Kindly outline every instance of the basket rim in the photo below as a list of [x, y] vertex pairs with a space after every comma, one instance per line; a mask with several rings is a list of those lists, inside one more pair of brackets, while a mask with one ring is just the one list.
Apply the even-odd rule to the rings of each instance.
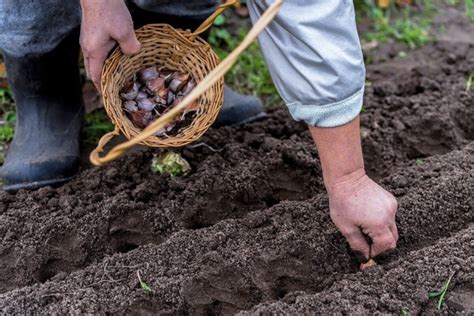
[[[135, 130], [130, 128], [129, 125], [134, 123], [126, 123], [114, 114], [112, 108], [117, 108], [117, 105], [111, 99], [116, 97], [109, 95], [107, 87], [109, 86], [111, 78], [110, 68], [116, 66], [118, 60], [122, 58], [131, 58], [122, 52], [118, 45], [105, 61], [101, 76], [101, 88], [103, 92], [102, 97], [103, 104], [109, 118], [115, 126], [127, 139], [131, 139], [140, 133], [143, 129]], [[187, 48], [197, 47], [204, 48], [206, 54], [211, 54], [212, 57], [206, 58], [214, 69], [220, 62], [220, 59], [208, 42], [207, 42], [199, 36], [194, 36], [190, 30], [185, 30], [163, 23], [157, 23], [155, 24], [148, 24], [136, 30], [137, 38], [140, 40], [153, 38], [148, 34], [143, 33], [148, 32], [155, 33], [156, 36], [163, 32], [171, 33], [171, 36], [177, 38], [185, 43]], [[223, 94], [224, 78], [220, 78], [211, 89], [217, 89], [217, 94], [218, 109], [212, 114], [203, 128], [195, 127], [196, 133], [188, 135], [185, 140], [182, 134], [180, 137], [172, 136], [165, 138], [161, 138], [157, 136], [151, 136], [140, 143], [152, 147], [176, 147], [183, 146], [194, 141], [203, 135], [216, 119], [223, 102]], [[138, 57], [146, 51], [142, 51], [132, 57]], [[195, 78], [197, 85], [201, 80]]]

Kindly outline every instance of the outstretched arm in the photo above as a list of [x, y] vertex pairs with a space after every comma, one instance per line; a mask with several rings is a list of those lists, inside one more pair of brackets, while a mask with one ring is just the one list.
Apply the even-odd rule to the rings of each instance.
[[[323, 171], [325, 185], [329, 195], [330, 209], [330, 214], [334, 223], [341, 232], [345, 236], [351, 247], [361, 261], [374, 257], [384, 252], [395, 248], [398, 237], [397, 228], [395, 222], [395, 216], [397, 209], [397, 201], [392, 195], [369, 178], [365, 172], [362, 154], [359, 124], [359, 116], [346, 125], [333, 128], [326, 128], [310, 127], [311, 134], [317, 146]], [[370, 237], [372, 244], [370, 247], [365, 236]]]
[[[398, 237], [395, 222], [397, 203], [394, 197], [370, 179], [365, 173], [362, 155], [358, 116], [362, 107], [365, 79], [365, 67], [356, 27], [354, 7], [352, 1], [286, 1], [274, 20], [259, 37], [260, 45], [277, 88], [295, 120], [304, 121], [310, 126], [310, 130], [318, 149], [322, 166], [325, 183], [329, 196], [331, 218], [335, 224], [361, 259], [367, 259], [394, 248]], [[252, 20], [256, 21], [267, 7], [267, 1], [248, 1]], [[366, 237], [372, 241], [371, 246]]]

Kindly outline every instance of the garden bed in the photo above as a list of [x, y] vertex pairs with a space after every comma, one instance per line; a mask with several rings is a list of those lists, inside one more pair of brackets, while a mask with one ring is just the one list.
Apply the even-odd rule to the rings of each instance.
[[[278, 312], [297, 314], [307, 311], [323, 313], [434, 313], [437, 300], [428, 300], [428, 293], [441, 287], [454, 272], [443, 309], [449, 313], [474, 311], [467, 297], [474, 296], [472, 246], [473, 242], [474, 94], [467, 86], [467, 79], [474, 71], [474, 44], [442, 41], [429, 44], [408, 54], [369, 66], [365, 101], [361, 117], [365, 159], [368, 172], [397, 196], [400, 205], [397, 220], [400, 236], [397, 251], [379, 260], [379, 265], [365, 273], [359, 272], [357, 262], [340, 234], [331, 222], [316, 151], [304, 124], [293, 122], [285, 109], [270, 109], [268, 119], [237, 128], [211, 129], [199, 142], [211, 145], [184, 149], [180, 152], [191, 164], [193, 172], [183, 177], [158, 176], [149, 171], [153, 151], [136, 152], [102, 168], [84, 168], [76, 179], [58, 189], [44, 188], [34, 192], [0, 193], [0, 311], [7, 314], [85, 313], [154, 314], [225, 314], [241, 312], [247, 314]], [[148, 288], [139, 282], [137, 271]]]

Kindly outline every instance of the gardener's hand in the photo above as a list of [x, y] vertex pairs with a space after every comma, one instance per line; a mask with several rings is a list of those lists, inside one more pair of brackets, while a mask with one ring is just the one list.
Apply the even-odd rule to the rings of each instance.
[[118, 43], [124, 54], [131, 55], [138, 53], [141, 46], [135, 35], [131, 15], [123, 0], [81, 0], [82, 13], [81, 36], [80, 41], [84, 56], [85, 67], [87, 72], [97, 89], [100, 89], [100, 80], [103, 64], [110, 50]]
[[[395, 216], [397, 209], [396, 199], [389, 193], [366, 176], [364, 166], [361, 146], [359, 117], [344, 125], [332, 128], [326, 128], [310, 127], [310, 131], [317, 146], [323, 171], [325, 185], [329, 195], [331, 217], [336, 226], [346, 238], [351, 247], [361, 261], [368, 259], [395, 248], [398, 237], [397, 228], [395, 222]], [[368, 237], [373, 241], [371, 246], [364, 236]]]
[[[395, 249], [398, 238], [397, 228], [395, 222], [395, 215], [397, 211], [397, 202], [393, 195], [392, 195], [377, 184], [368, 177], [362, 169], [352, 173], [333, 183], [328, 188], [330, 207], [330, 214], [334, 223], [341, 232], [346, 238], [352, 249], [361, 261], [365, 261], [369, 258], [374, 257], [382, 253]], [[372, 241], [372, 245], [370, 246], [364, 235], [368, 236]]]

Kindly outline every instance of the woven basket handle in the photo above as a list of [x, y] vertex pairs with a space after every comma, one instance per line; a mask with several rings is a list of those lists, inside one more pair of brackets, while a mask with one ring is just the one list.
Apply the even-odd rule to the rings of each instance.
[[233, 66], [242, 52], [249, 47], [252, 43], [263, 30], [275, 17], [284, 1], [285, 0], [275, 0], [271, 6], [263, 13], [261, 17], [254, 25], [240, 44], [215, 68], [177, 105], [165, 114], [156, 120], [143, 130], [140, 134], [129, 140], [112, 148], [106, 156], [102, 157], [99, 156], [107, 142], [114, 136], [118, 134], [118, 130], [107, 134], [102, 137], [96, 149], [93, 150], [90, 155], [90, 161], [95, 165], [99, 166], [116, 159], [126, 152], [130, 148], [140, 143], [149, 137], [153, 135], [171, 121], [185, 109], [189, 104], [198, 99], [200, 95], [208, 89], [224, 76], [227, 71]]
[[240, 4], [240, 0], [225, 0], [223, 3], [216, 8], [215, 12], [206, 19], [192, 34], [190, 37], [193, 38], [197, 37], [199, 35], [204, 32], [212, 26], [215, 19], [221, 14], [228, 8], [232, 6], [235, 6]]

